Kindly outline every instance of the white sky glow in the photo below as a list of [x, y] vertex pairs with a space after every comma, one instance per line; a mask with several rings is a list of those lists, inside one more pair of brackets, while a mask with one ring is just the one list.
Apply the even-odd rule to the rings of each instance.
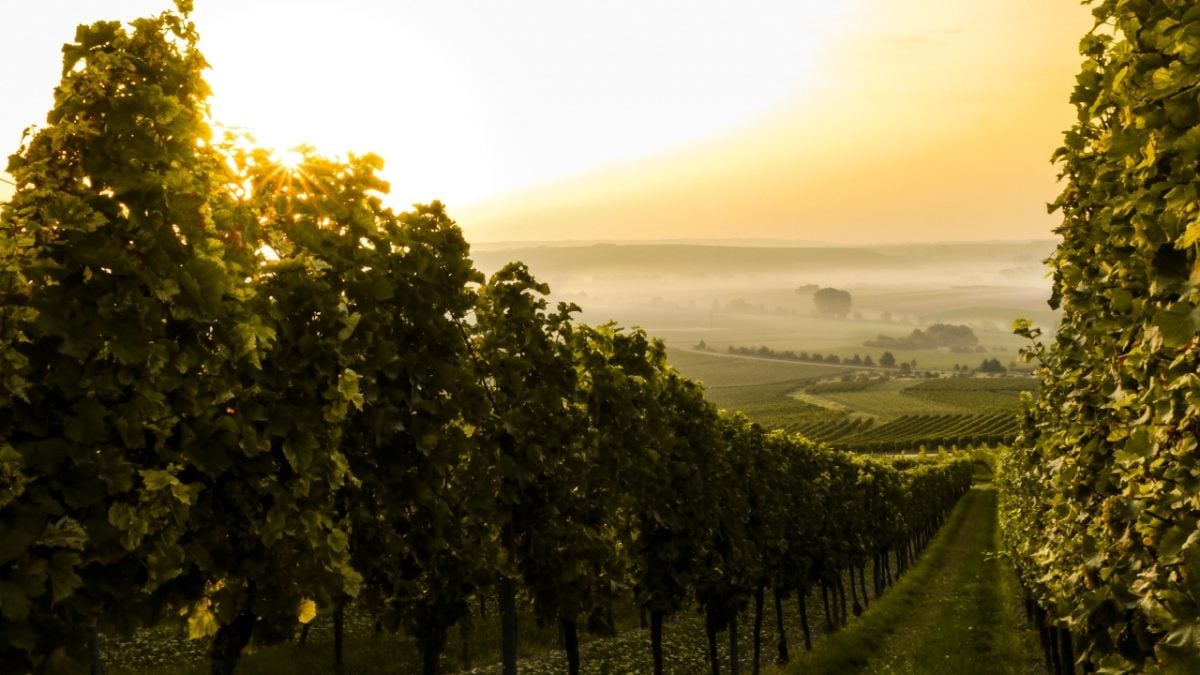
[[[372, 0], [196, 0], [195, 20], [211, 67], [214, 118], [225, 125], [244, 127], [266, 145], [283, 148], [306, 142], [322, 153], [375, 152], [383, 157], [395, 207], [441, 198], [469, 232], [485, 238], [677, 237], [689, 223], [705, 222], [703, 236], [814, 237], [804, 220], [826, 219], [835, 206], [808, 208], [830, 193], [830, 165], [895, 183], [887, 168], [922, 153], [946, 155], [945, 139], [992, 134], [1001, 154], [1013, 146], [1011, 134], [1029, 127], [1033, 139], [1018, 164], [1004, 170], [1034, 175], [1041, 188], [1008, 197], [1041, 208], [1055, 190], [1047, 158], [1071, 115], [1065, 103], [1076, 64], [1075, 43], [1090, 22], [1076, 0], [1012, 0], [999, 4], [946, 0], [759, 0], [692, 2], [677, 0], [431, 2]], [[0, 117], [0, 148], [16, 150], [23, 127], [43, 121], [59, 77], [61, 44], [72, 39], [76, 23], [151, 15], [169, 6], [168, 0], [45, 0], [0, 5], [0, 59], [8, 65]], [[869, 229], [880, 218], [915, 225], [917, 213], [893, 213], [876, 205], [845, 218]], [[1021, 235], [1049, 231], [1049, 221], [1013, 211], [1004, 215], [1022, 221]], [[686, 209], [687, 194], [726, 199], [701, 214]], [[931, 193], [902, 208], [938, 207]], [[764, 201], [761, 190], [774, 183], [779, 189]], [[638, 212], [654, 213], [658, 224], [639, 219]], [[655, 195], [644, 195], [647, 184], [664, 188]], [[970, 151], [983, 157], [994, 149], [978, 146]], [[754, 214], [754, 222], [735, 222], [739, 214]]]

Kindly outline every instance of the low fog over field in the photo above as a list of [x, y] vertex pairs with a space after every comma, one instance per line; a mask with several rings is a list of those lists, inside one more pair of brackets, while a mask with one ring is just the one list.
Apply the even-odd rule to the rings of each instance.
[[[525, 262], [539, 279], [550, 284], [555, 299], [577, 302], [585, 320], [643, 327], [675, 348], [687, 349], [701, 343], [721, 353], [731, 346], [814, 351], [847, 357], [856, 354], [879, 356], [882, 350], [863, 344], [882, 335], [899, 338], [935, 323], [971, 326], [983, 351], [1010, 362], [1023, 342], [1010, 334], [1013, 318], [1024, 317], [1049, 328], [1057, 319], [1046, 303], [1050, 291], [1045, 261], [1055, 244], [1048, 241], [887, 245], [859, 247], [758, 243], [591, 243], [487, 244], [474, 246], [473, 258], [486, 274], [515, 259]], [[940, 350], [893, 350], [897, 357], [929, 367], [973, 364], [983, 357]], [[814, 290], [827, 287], [845, 290], [851, 294], [851, 307], [845, 318], [819, 317], [813, 299]]]

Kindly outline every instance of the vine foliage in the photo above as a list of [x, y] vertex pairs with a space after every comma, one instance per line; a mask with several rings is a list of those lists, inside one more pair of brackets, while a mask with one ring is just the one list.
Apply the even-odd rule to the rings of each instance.
[[[1062, 309], [1062, 323], [1048, 346], [1035, 342], [1026, 355], [1039, 363], [1041, 383], [1037, 400], [1028, 399], [1022, 435], [1004, 461], [1000, 480], [1003, 531], [1028, 590], [1056, 623], [1082, 640], [1082, 659], [1109, 671], [1165, 668], [1177, 672], [1200, 672], [1200, 458], [1197, 446], [1200, 429], [1200, 195], [1200, 6], [1188, 1], [1106, 0], [1094, 3], [1095, 27], [1079, 43], [1084, 59], [1071, 100], [1078, 118], [1054, 156], [1066, 185], [1050, 209], [1062, 213], [1061, 243], [1049, 261], [1055, 281], [1051, 304]], [[1040, 334], [1027, 323], [1018, 321], [1017, 332], [1034, 340]]]
[[579, 671], [578, 631], [612, 632], [617, 602], [636, 603], [650, 615], [656, 668], [663, 671], [663, 615], [696, 606], [704, 612], [715, 666], [715, 631], [727, 627], [735, 639], [739, 612], [771, 586], [777, 600], [820, 583], [845, 598], [841, 571], [875, 562], [878, 590], [892, 563], [904, 567], [971, 483], [971, 461], [962, 455], [899, 461], [856, 457], [722, 413], [665, 360], [665, 346], [639, 330], [579, 325], [573, 305], [550, 306], [549, 288], [516, 262], [486, 280], [473, 266], [463, 234], [438, 201], [397, 214], [383, 204], [382, 160], [370, 154], [332, 161], [306, 149], [299, 166], [288, 166], [242, 137], [214, 133], [189, 2], [179, 0], [176, 11], [133, 21], [82, 25], [64, 52], [63, 76], [45, 127], [31, 131], [8, 163], [17, 191], [0, 213], [0, 673], [81, 672], [99, 665], [98, 636], [168, 626], [209, 642], [213, 674], [233, 673], [246, 646], [288, 640], [318, 613], [332, 612], [336, 632], [348, 603], [372, 614], [381, 630], [405, 630], [417, 640], [425, 673], [436, 674], [450, 627], [469, 629], [469, 606], [495, 592], [504, 618], [504, 668], [515, 672], [519, 607], [561, 627], [571, 672]]

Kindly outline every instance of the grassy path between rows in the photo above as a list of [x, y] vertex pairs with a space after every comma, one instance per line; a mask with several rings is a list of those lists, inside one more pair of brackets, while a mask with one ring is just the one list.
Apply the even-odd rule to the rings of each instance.
[[1020, 674], [1045, 673], [1035, 633], [1025, 626], [1016, 579], [1006, 561], [995, 553], [1000, 549], [995, 490], [989, 486], [977, 486], [966, 495], [915, 566], [858, 620], [842, 631], [825, 639], [783, 672], [790, 673], [927, 673]]

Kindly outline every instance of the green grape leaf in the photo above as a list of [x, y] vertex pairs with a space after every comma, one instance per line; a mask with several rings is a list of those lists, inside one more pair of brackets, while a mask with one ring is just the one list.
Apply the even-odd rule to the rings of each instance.
[[1200, 312], [1187, 302], [1177, 302], [1164, 309], [1157, 310], [1152, 320], [1152, 324], [1158, 329], [1162, 336], [1164, 345], [1171, 347], [1178, 347], [1192, 341], [1197, 334], [1200, 317]]

